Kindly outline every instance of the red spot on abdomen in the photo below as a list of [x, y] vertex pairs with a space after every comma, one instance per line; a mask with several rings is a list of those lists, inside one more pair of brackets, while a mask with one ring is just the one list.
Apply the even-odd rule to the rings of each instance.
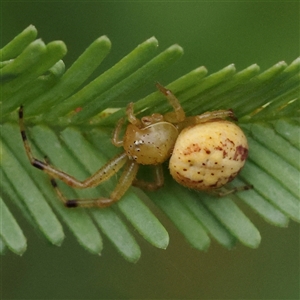
[[240, 145], [236, 147], [236, 151], [233, 159], [235, 160], [239, 160], [243, 161], [247, 159], [248, 153], [248, 148], [244, 147], [241, 145]]

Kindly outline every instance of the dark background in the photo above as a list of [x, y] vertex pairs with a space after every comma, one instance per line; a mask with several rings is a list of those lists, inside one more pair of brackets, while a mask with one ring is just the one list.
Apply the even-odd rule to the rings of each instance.
[[[158, 217], [170, 232], [170, 244], [167, 250], [158, 250], [137, 237], [142, 249], [142, 257], [136, 265], [125, 261], [104, 238], [104, 250], [101, 257], [94, 256], [82, 249], [66, 228], [67, 238], [60, 248], [46, 244], [27, 224], [20, 215], [18, 220], [23, 227], [28, 240], [28, 249], [22, 258], [10, 253], [1, 258], [1, 291], [3, 299], [165, 299], [173, 298], [198, 299], [299, 299], [299, 226], [292, 221], [287, 229], [276, 228], [266, 223], [244, 206], [245, 214], [251, 218], [262, 234], [262, 245], [255, 251], [239, 244], [233, 251], [226, 250], [214, 242], [206, 254], [192, 249], [164, 215]], [[205, 65], [211, 73], [235, 62], [238, 71], [256, 62], [264, 70], [284, 59], [288, 64], [299, 55], [299, 2], [160, 2], [54, 2], [2, 2], [1, 47], [30, 24], [37, 26], [40, 36], [46, 43], [55, 40], [63, 40], [69, 49], [64, 61], [68, 67], [95, 38], [106, 34], [113, 43], [111, 52], [99, 69], [104, 70], [112, 65], [146, 39], [154, 35], [159, 41], [161, 51], [176, 42], [186, 50], [183, 58], [161, 76], [168, 82], [201, 65]]]

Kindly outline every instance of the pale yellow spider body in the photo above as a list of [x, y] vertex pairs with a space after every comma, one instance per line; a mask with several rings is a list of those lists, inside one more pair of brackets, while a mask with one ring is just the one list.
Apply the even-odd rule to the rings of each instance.
[[[120, 119], [113, 134], [112, 143], [118, 147], [123, 147], [124, 151], [112, 159], [95, 173], [83, 181], [79, 180], [49, 164], [47, 160], [42, 161], [34, 157], [28, 142], [23, 121], [23, 106], [19, 111], [19, 119], [20, 129], [26, 153], [32, 165], [48, 174], [51, 178], [51, 182], [59, 197], [66, 207], [106, 207], [119, 200], [124, 195], [132, 184], [145, 189], [154, 190], [161, 187], [164, 183], [162, 164], [171, 157], [169, 166], [171, 174], [177, 182], [190, 188], [201, 190], [213, 190], [223, 186], [234, 178], [243, 166], [247, 157], [248, 147], [246, 139], [243, 133], [237, 125], [224, 119], [228, 117], [234, 119], [234, 113], [230, 110], [220, 110], [201, 114], [196, 116], [186, 117], [185, 113], [178, 100], [172, 92], [157, 83], [157, 88], [168, 100], [174, 111], [162, 115], [157, 113], [137, 119], [131, 102], [127, 107], [126, 112], [128, 123], [124, 136], [119, 138], [125, 118]], [[89, 188], [97, 186], [118, 172], [122, 167], [123, 171], [115, 188], [108, 197], [100, 197], [96, 199], [66, 199], [59, 189], [55, 179], [58, 179], [75, 188]], [[135, 178], [140, 165], [154, 166], [154, 182], [148, 182]], [[229, 193], [239, 190], [232, 189]]]
[[246, 137], [240, 128], [235, 124], [226, 120], [214, 120], [192, 126], [184, 129], [177, 138], [173, 153], [170, 159], [169, 166], [170, 172], [174, 179], [180, 184], [193, 189], [205, 191], [222, 187], [235, 178], [244, 165], [248, 154], [248, 145]]

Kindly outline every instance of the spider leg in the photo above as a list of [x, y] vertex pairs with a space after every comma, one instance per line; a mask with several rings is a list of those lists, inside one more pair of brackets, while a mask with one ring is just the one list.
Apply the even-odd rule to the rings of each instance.
[[161, 164], [159, 165], [154, 166], [154, 182], [149, 182], [142, 180], [136, 179], [133, 181], [133, 185], [139, 187], [139, 188], [153, 191], [158, 189], [162, 187], [164, 183], [164, 178], [162, 166]]
[[173, 108], [174, 110], [174, 112], [170, 112], [166, 114], [164, 116], [167, 121], [172, 123], [176, 123], [181, 122], [185, 120], [185, 113], [179, 101], [175, 95], [169, 90], [162, 86], [161, 84], [157, 83], [156, 82], [156, 86], [160, 92], [164, 94]]
[[223, 197], [224, 197], [228, 195], [242, 191], [244, 191], [249, 190], [253, 188], [253, 185], [244, 185], [236, 187], [229, 189], [225, 187], [218, 190], [212, 191], [210, 192], [216, 196]]
[[[58, 187], [56, 180], [50, 175], [48, 174], [50, 181], [51, 184], [57, 194], [58, 198], [65, 204], [66, 204], [67, 200], [62, 193]], [[49, 165], [50, 163], [50, 161], [48, 157], [46, 155], [44, 158], [45, 163]]]
[[117, 147], [119, 147], [123, 145], [123, 140], [119, 138], [120, 133], [124, 122], [124, 118], [121, 118], [117, 123], [117, 124], [113, 133], [112, 142], [112, 144], [116, 146]]
[[[93, 207], [104, 208], [109, 206], [120, 199], [125, 193], [131, 185], [137, 173], [138, 169], [138, 164], [133, 161], [128, 160], [124, 170], [119, 180], [117, 185], [114, 190], [111, 194], [109, 198], [101, 197], [94, 199], [67, 199], [63, 194], [59, 188], [57, 184], [55, 179], [49, 175], [51, 184], [55, 190], [59, 198], [64, 204], [67, 208], [84, 207]], [[49, 163], [48, 157], [44, 157], [45, 161]]]
[[180, 124], [180, 128], [184, 128], [188, 126], [192, 126], [198, 124], [207, 122], [212, 120], [229, 118], [234, 119], [232, 120], [237, 121], [237, 119], [234, 114], [232, 110], [215, 110], [217, 111], [206, 112], [200, 115], [192, 116], [188, 117], [181, 123]]
[[194, 116], [187, 118], [188, 119], [194, 120], [194, 121], [196, 124], [206, 122], [215, 119], [224, 119], [229, 117], [230, 118], [236, 121], [237, 121], [237, 119], [231, 109], [227, 110], [219, 110], [208, 112], [206, 112], [200, 115]]
[[142, 124], [140, 120], [137, 118], [136, 117], [134, 111], [133, 102], [132, 102], [128, 104], [126, 108], [126, 113], [128, 121], [132, 124], [138, 127], [139, 128], [140, 128]]
[[70, 208], [79, 207], [95, 207], [102, 208], [107, 207], [111, 205], [122, 197], [132, 184], [133, 181], [136, 176], [139, 166], [135, 161], [128, 160], [121, 176], [116, 187], [115, 188], [108, 198], [103, 197], [95, 199], [73, 199], [67, 200], [64, 196], [60, 191], [57, 186], [55, 180], [52, 179], [51, 182], [56, 191], [60, 199], [62, 200], [66, 207]]
[[127, 162], [128, 158], [125, 152], [118, 155], [112, 159], [95, 173], [86, 179], [81, 181], [66, 173], [54, 167], [48, 163], [47, 159], [44, 161], [35, 158], [32, 153], [30, 146], [28, 142], [23, 121], [23, 107], [20, 107], [19, 114], [19, 120], [20, 130], [25, 150], [28, 158], [31, 164], [35, 167], [43, 171], [48, 174], [51, 178], [60, 180], [72, 187], [79, 188], [86, 188], [95, 187], [115, 174], [119, 169], [123, 167], [126, 162]]

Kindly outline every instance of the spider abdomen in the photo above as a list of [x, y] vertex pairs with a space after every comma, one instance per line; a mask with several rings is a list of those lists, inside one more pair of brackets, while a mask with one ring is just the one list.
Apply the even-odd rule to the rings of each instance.
[[182, 131], [177, 139], [169, 165], [171, 175], [180, 184], [193, 189], [200, 190], [207, 190], [219, 188], [234, 179], [242, 168], [246, 160], [248, 152], [248, 146], [246, 137], [240, 128], [233, 123], [225, 120], [214, 120], [214, 121], [202, 123], [187, 128]]

